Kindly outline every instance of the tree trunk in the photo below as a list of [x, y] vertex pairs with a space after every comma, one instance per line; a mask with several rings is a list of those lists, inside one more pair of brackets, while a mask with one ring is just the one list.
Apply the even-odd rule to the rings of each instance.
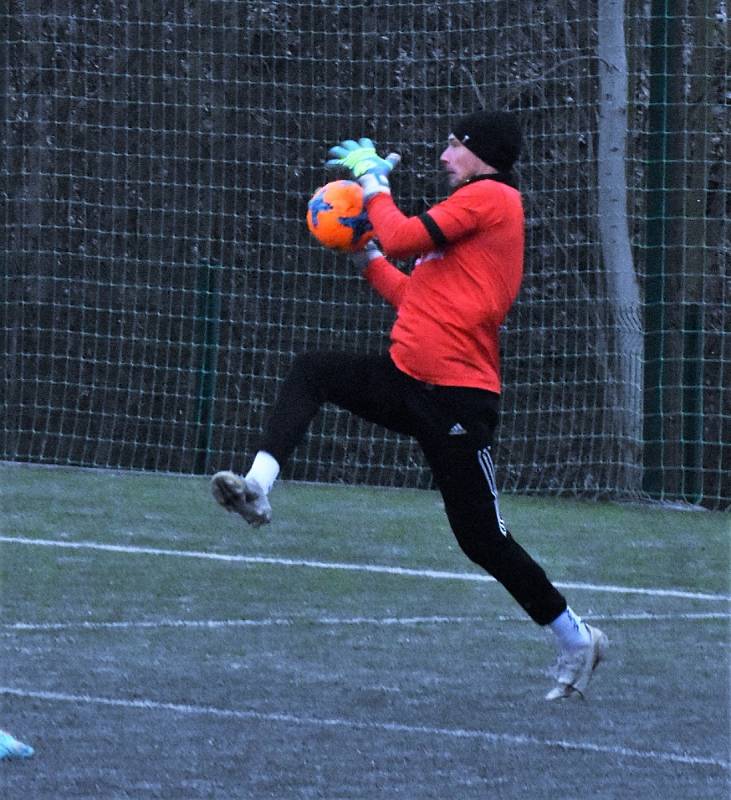
[[616, 351], [611, 372], [607, 375], [608, 397], [614, 422], [614, 434], [622, 444], [620, 460], [627, 470], [626, 488], [639, 491], [641, 483], [641, 454], [643, 407], [643, 342], [640, 289], [633, 262], [627, 218], [626, 142], [627, 130], [628, 75], [625, 45], [623, 0], [599, 0], [598, 45], [600, 93], [598, 143], [598, 198], [599, 228], [609, 307], [616, 327], [615, 333]]

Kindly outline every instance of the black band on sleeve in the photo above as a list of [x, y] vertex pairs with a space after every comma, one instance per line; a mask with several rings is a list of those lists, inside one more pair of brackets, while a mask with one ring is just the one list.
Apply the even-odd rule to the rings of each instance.
[[438, 247], [442, 247], [447, 244], [447, 239], [435, 221], [425, 212], [419, 216], [427, 231], [431, 237], [434, 243]]

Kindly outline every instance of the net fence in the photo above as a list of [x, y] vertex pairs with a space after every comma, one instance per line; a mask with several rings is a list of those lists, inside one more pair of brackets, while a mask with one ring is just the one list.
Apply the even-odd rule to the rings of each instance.
[[[526, 276], [520, 297], [503, 330], [504, 405], [496, 457], [502, 491], [667, 499], [725, 508], [729, 501], [729, 406], [727, 161], [729, 95], [726, 2], [532, 2], [399, 2], [164, 0], [160, 3], [50, 0], [8, 0], [3, 9], [3, 228], [2, 258], [3, 460], [193, 473], [243, 467], [251, 455], [265, 414], [295, 354], [307, 349], [385, 350], [393, 314], [346, 261], [314, 244], [304, 223], [307, 198], [329, 178], [323, 166], [327, 148], [345, 137], [366, 135], [404, 158], [391, 183], [401, 209], [418, 214], [446, 194], [437, 159], [455, 118], [478, 107], [510, 108], [521, 115], [525, 143], [517, 171], [527, 216]], [[416, 445], [326, 406], [283, 474], [288, 478], [425, 487], [431, 482]]]

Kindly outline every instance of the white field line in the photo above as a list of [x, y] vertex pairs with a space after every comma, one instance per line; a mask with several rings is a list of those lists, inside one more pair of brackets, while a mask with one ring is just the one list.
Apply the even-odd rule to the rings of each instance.
[[85, 621], [57, 623], [14, 623], [0, 624], [0, 633], [7, 631], [43, 631], [129, 629], [186, 628], [220, 629], [227, 628], [293, 626], [297, 625], [346, 626], [414, 626], [421, 625], [473, 623], [485, 621], [485, 617], [458, 617], [452, 616], [406, 617], [401, 618], [391, 617], [378, 618], [368, 617], [355, 617], [349, 618], [296, 616], [255, 619], [250, 618], [215, 620], [196, 620], [174, 619], [114, 621]]
[[[161, 619], [155, 620], [79, 621], [52, 623], [0, 623], [0, 635], [15, 632], [96, 631], [104, 630], [169, 629], [202, 629], [211, 630], [232, 628], [306, 626], [373, 626], [378, 627], [401, 626], [456, 625], [466, 623], [472, 624], [493, 622], [492, 618], [485, 616], [435, 616], [418, 617], [355, 617], [347, 618], [306, 616], [256, 619], [250, 618], [211, 620]], [[696, 621], [731, 620], [731, 613], [700, 613], [658, 614], [641, 612], [633, 614], [596, 614], [584, 615], [584, 620], [617, 622], [628, 621]], [[528, 617], [502, 615], [494, 619], [500, 622], [532, 622]]]
[[412, 725], [393, 722], [362, 721], [344, 718], [322, 718], [283, 712], [261, 712], [165, 702], [143, 699], [130, 699], [80, 695], [57, 692], [27, 690], [11, 687], [0, 686], [0, 695], [54, 702], [63, 702], [149, 711], [163, 711], [177, 714], [203, 716], [246, 721], [280, 723], [291, 725], [358, 730], [440, 737], [448, 739], [474, 740], [514, 746], [543, 747], [562, 750], [597, 753], [623, 758], [637, 759], [644, 761], [680, 764], [696, 767], [710, 767], [728, 770], [731, 764], [718, 758], [670, 751], [643, 750], [578, 740], [551, 739], [519, 734], [501, 733], [485, 730]]
[[[453, 580], [473, 582], [495, 582], [491, 576], [477, 573], [462, 573], [438, 570], [405, 568], [382, 565], [329, 562], [302, 559], [210, 553], [199, 551], [184, 551], [158, 548], [108, 544], [85, 541], [76, 542], [6, 536], [0, 536], [0, 543], [15, 544], [75, 550], [91, 550], [129, 555], [141, 555], [162, 556], [247, 564], [262, 564], [275, 566], [296, 567], [382, 574], [443, 580]], [[608, 593], [714, 601], [731, 601], [731, 595], [700, 593], [674, 589], [628, 587], [624, 586], [569, 582], [554, 582], [556, 588]]]
[[[731, 620], [731, 613], [721, 612], [679, 613], [664, 613], [641, 612], [637, 613], [605, 614], [586, 613], [581, 615], [583, 620], [592, 621], [620, 622], [627, 621], [698, 621]], [[526, 617], [510, 616], [498, 616], [499, 621], [505, 622], [532, 621]]]

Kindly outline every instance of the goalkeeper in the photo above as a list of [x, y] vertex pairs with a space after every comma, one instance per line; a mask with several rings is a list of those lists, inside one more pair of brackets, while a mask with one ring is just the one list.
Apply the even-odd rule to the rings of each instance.
[[[512, 536], [501, 517], [491, 447], [499, 415], [500, 391], [499, 328], [517, 296], [523, 271], [524, 217], [521, 199], [511, 171], [520, 149], [520, 130], [516, 117], [510, 113], [478, 111], [456, 121], [440, 159], [452, 193], [420, 216], [407, 217], [398, 209], [391, 196], [389, 176], [399, 156], [379, 157], [370, 139], [347, 140], [330, 150], [330, 166], [348, 169], [363, 188], [367, 211], [378, 241], [354, 256], [368, 283], [397, 310], [388, 354], [353, 354], [341, 352], [309, 352], [297, 356], [269, 416], [259, 450], [245, 477], [226, 470], [213, 476], [211, 489], [217, 502], [257, 527], [272, 519], [268, 495], [278, 475], [322, 405], [330, 403], [419, 442], [444, 501], [447, 517], [458, 543], [468, 557], [499, 581], [537, 624], [551, 627], [558, 645], [556, 683], [545, 699], [582, 695], [608, 644], [604, 633], [580, 620], [540, 567]], [[408, 276], [388, 260], [415, 258], [414, 268]]]

